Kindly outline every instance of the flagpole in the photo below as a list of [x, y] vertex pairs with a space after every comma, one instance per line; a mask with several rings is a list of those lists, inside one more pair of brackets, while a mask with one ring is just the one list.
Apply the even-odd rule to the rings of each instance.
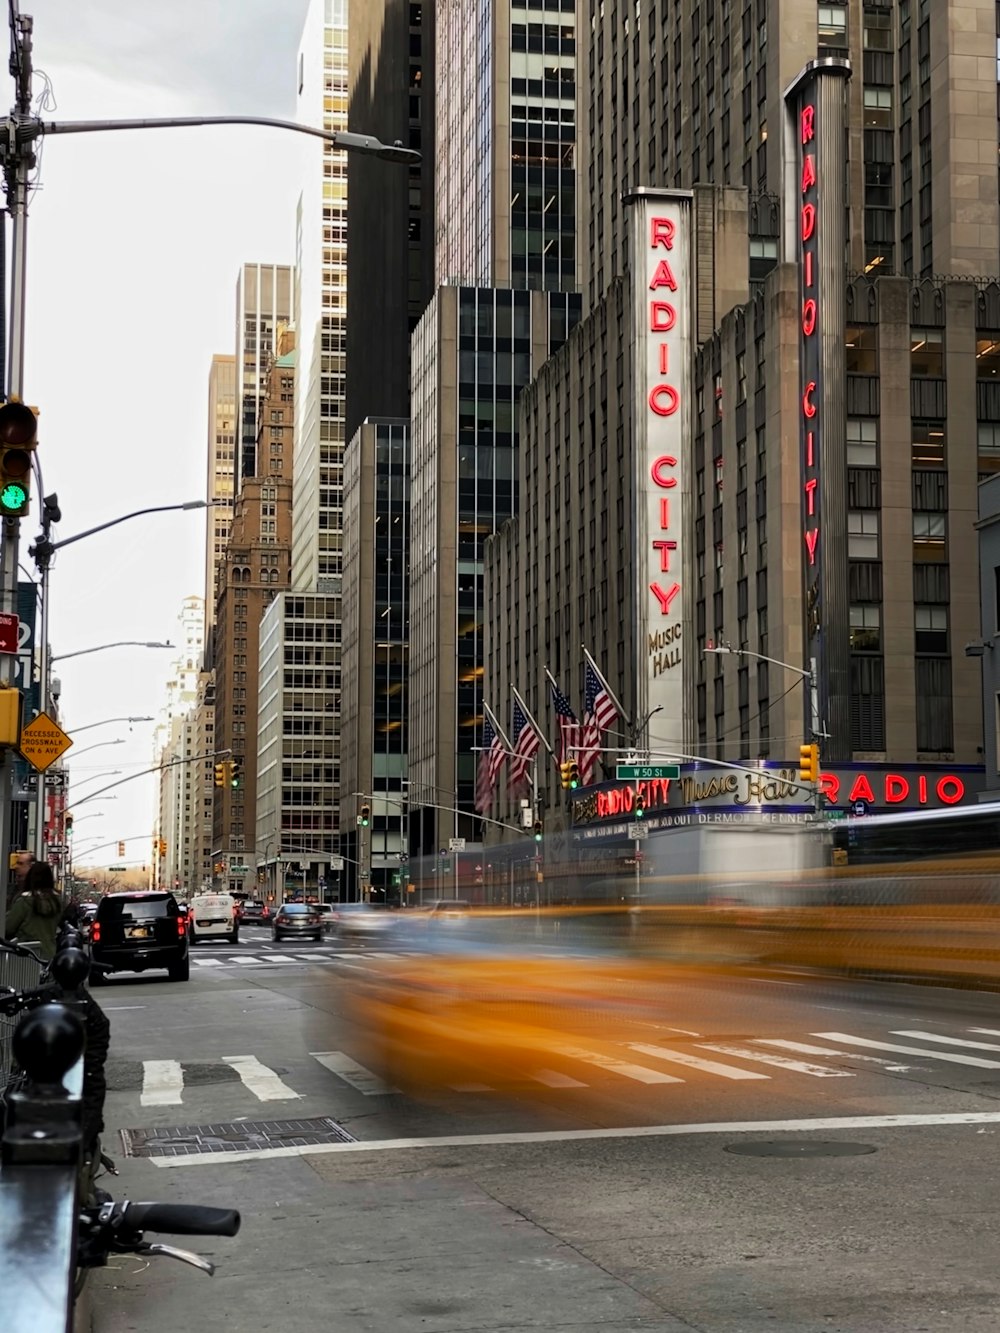
[[512, 749], [510, 742], [508, 738], [503, 731], [495, 715], [488, 705], [483, 701], [483, 709], [493, 728], [495, 733], [500, 739], [506, 751], [510, 753]]
[[545, 735], [538, 725], [525, 702], [513, 684], [511, 690], [515, 700], [520, 706], [527, 721], [533, 728], [539, 739], [546, 749], [555, 764], [556, 760], [555, 754]]
[[588, 662], [595, 673], [629, 729], [632, 730], [632, 722], [592, 656], [584, 644], [580, 646]]

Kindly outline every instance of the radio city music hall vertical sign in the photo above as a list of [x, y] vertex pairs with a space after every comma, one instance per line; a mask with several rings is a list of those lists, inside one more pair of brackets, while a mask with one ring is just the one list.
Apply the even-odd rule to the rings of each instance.
[[691, 192], [638, 189], [625, 200], [631, 206], [631, 256], [634, 368], [634, 545], [637, 689], [635, 715], [639, 720], [657, 708], [656, 735], [682, 748], [686, 727], [685, 659], [691, 630], [687, 540], [689, 493], [689, 445], [691, 414], [692, 305], [690, 292], [692, 240], [691, 231], [692, 197]]
[[833, 753], [846, 746], [845, 758], [850, 758], [850, 669], [846, 531], [845, 359], [844, 355], [846, 267], [845, 75], [851, 74], [848, 61], [826, 57], [808, 66], [786, 95], [786, 257], [797, 262], [799, 277], [799, 362], [797, 398], [801, 476], [801, 553], [803, 573], [805, 662], [814, 670], [817, 688], [811, 715], [805, 718], [806, 728], [830, 738]]

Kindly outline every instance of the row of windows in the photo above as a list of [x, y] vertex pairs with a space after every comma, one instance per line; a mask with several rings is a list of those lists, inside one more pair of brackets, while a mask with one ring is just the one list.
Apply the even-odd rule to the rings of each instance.
[[[914, 647], [917, 654], [948, 654], [948, 613], [946, 607], [933, 605], [915, 605], [914, 610]], [[849, 612], [850, 634], [851, 651], [876, 652], [882, 651], [881, 616], [881, 607], [873, 604], [851, 605]]]

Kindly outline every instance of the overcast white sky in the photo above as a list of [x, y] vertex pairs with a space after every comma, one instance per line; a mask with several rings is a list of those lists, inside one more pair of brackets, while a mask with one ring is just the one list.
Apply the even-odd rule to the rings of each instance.
[[[234, 351], [234, 280], [243, 261], [292, 262], [302, 138], [272, 130], [234, 127], [54, 137], [46, 141], [30, 214], [25, 398], [40, 407], [40, 453], [46, 492], [57, 491], [64, 518], [56, 536], [67, 536], [138, 508], [205, 497], [208, 377], [211, 354]], [[51, 81], [58, 109], [43, 111], [44, 120], [227, 114], [294, 115], [296, 53], [308, 0], [21, 0], [35, 20], [35, 64]], [[50, 637], [55, 655], [114, 640], [178, 640], [177, 616], [184, 596], [203, 593], [204, 513], [149, 515], [62, 551], [53, 569]], [[114, 847], [84, 854], [93, 841], [127, 839], [127, 862], [148, 862], [156, 793], [152, 776], [119, 787], [116, 801], [81, 801], [116, 776], [82, 783], [111, 768], [129, 774], [151, 765], [152, 724], [98, 727], [81, 735], [74, 748], [125, 738], [70, 762], [77, 798], [77, 862], [117, 860]], [[115, 716], [159, 714], [173, 652], [123, 648], [55, 664], [66, 730]], [[23, 526], [22, 559], [37, 528], [36, 503]]]

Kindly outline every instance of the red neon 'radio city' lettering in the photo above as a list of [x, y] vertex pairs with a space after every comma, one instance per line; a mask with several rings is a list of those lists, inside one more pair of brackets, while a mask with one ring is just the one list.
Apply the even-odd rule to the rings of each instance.
[[[668, 493], [678, 486], [679, 459], [668, 452], [654, 457], [649, 467], [651, 482], [662, 493], [652, 530], [649, 534], [653, 579], [648, 585], [662, 616], [668, 616], [682, 586], [676, 579], [662, 583], [658, 575], [671, 573], [671, 555], [678, 550], [679, 543], [674, 528], [679, 525], [680, 510], [674, 523]], [[673, 253], [677, 237], [676, 223], [672, 219], [654, 215], [649, 222], [649, 245], [651, 268], [648, 289], [651, 293], [677, 292], [679, 284], [670, 259], [653, 254], [660, 250]], [[650, 386], [647, 395], [648, 408], [658, 420], [674, 418], [682, 406], [681, 391], [669, 379], [671, 368], [671, 344], [661, 337], [655, 346], [658, 374], [664, 378]], [[660, 296], [648, 301], [648, 331], [654, 335], [666, 335], [677, 331], [678, 313], [676, 305]]]
[[[818, 216], [815, 198], [819, 182], [816, 153], [803, 151], [800, 183], [800, 235], [802, 246], [802, 289], [801, 330], [803, 342], [803, 376], [816, 361], [815, 355], [805, 358], [806, 350], [814, 346], [817, 338], [820, 314], [815, 267], [815, 248], [817, 241]], [[819, 479], [819, 462], [816, 449], [819, 407], [816, 400], [817, 382], [811, 378], [805, 381], [801, 401], [803, 441], [803, 534], [809, 567], [816, 566], [820, 526]], [[804, 149], [815, 141], [816, 107], [811, 104], [802, 108], [800, 115], [800, 138]]]
[[[913, 782], [904, 775], [887, 772], [882, 775], [881, 791], [878, 796], [868, 775], [862, 772], [855, 777], [845, 798], [847, 805], [861, 800], [873, 804], [899, 804], [915, 798], [917, 805], [928, 805], [930, 798], [928, 776], [920, 773]], [[966, 793], [965, 783], [958, 775], [944, 774], [934, 779], [934, 795], [943, 805], [955, 805], [962, 801]], [[837, 804], [841, 797], [842, 780], [833, 773], [821, 773], [819, 780], [820, 792], [833, 804]]]

